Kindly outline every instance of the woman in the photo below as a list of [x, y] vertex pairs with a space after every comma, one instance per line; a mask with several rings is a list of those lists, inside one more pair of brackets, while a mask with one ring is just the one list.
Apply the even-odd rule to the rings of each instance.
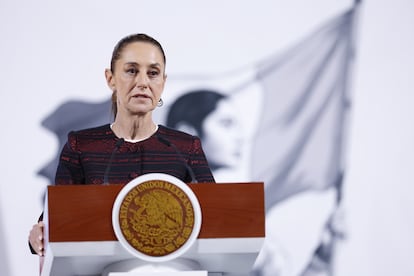
[[206, 149], [208, 162], [217, 180], [222, 182], [239, 180], [244, 178], [241, 166], [242, 163], [243, 139], [243, 134], [236, 110], [231, 101], [227, 96], [212, 90], [197, 90], [185, 94], [177, 99], [172, 105], [167, 116], [167, 126], [184, 131], [198, 136], [202, 141], [204, 149]]
[[[141, 175], [148, 173], [166, 173], [174, 176], [186, 182], [196, 181], [201, 182], [215, 182], [213, 178], [198, 137], [174, 130], [155, 124], [152, 117], [152, 113], [155, 108], [162, 105], [162, 94], [166, 79], [165, 69], [166, 61], [165, 55], [160, 43], [151, 37], [144, 34], [135, 34], [126, 37], [119, 41], [113, 51], [110, 68], [105, 70], [105, 75], [108, 85], [112, 91], [112, 105], [114, 116], [114, 123], [88, 129], [69, 133], [67, 142], [63, 148], [60, 158], [55, 181], [56, 185], [79, 184], [124, 184]], [[29, 237], [29, 242], [32, 248], [38, 255], [43, 256], [43, 225], [41, 221], [32, 228]]]

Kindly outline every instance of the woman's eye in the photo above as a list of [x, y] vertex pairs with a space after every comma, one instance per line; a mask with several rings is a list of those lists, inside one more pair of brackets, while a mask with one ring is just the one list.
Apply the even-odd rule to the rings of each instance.
[[134, 68], [130, 68], [126, 70], [127, 73], [135, 75], [137, 72], [138, 71]]
[[159, 72], [157, 71], [150, 71], [148, 72], [149, 76], [154, 77], [158, 76], [159, 74]]

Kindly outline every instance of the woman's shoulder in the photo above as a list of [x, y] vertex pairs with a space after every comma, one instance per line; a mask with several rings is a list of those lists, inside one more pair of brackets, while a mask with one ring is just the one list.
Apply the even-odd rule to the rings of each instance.
[[112, 131], [109, 124], [78, 130], [71, 131], [68, 136], [67, 144], [71, 150], [79, 152], [85, 152], [83, 151], [94, 152], [106, 152], [110, 151], [113, 147], [117, 140], [115, 135]]
[[156, 135], [159, 141], [169, 146], [171, 145], [180, 149], [180, 151], [186, 152], [188, 151], [192, 152], [194, 151], [199, 152], [201, 148], [201, 141], [199, 137], [188, 133], [167, 127], [161, 125], [160, 124]]
[[103, 125], [94, 127], [77, 130], [74, 130], [69, 133], [70, 136], [75, 136], [79, 137], [88, 136], [97, 136], [108, 135], [113, 134], [109, 124], [107, 124]]
[[191, 140], [191, 141], [196, 139], [196, 140], [200, 139], [198, 137], [185, 132], [181, 131], [171, 128], [161, 125], [159, 125], [158, 134], [160, 136], [163, 138], [167, 139], [176, 140]]
[[95, 127], [78, 130], [72, 131], [68, 134], [68, 142], [72, 149], [80, 150], [86, 148], [92, 147], [100, 148], [104, 145], [108, 145], [108, 141], [116, 141], [116, 136], [112, 131], [109, 124], [105, 124], [107, 125], [103, 125]]

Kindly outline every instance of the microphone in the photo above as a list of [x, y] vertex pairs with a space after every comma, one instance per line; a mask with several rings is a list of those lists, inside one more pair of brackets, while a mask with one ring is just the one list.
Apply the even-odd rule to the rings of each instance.
[[104, 178], [103, 185], [108, 185], [108, 174], [109, 174], [112, 163], [115, 153], [125, 141], [123, 138], [121, 138], [116, 142], [115, 147], [112, 152], [107, 166], [104, 174]]
[[175, 144], [171, 143], [170, 141], [165, 138], [161, 136], [157, 135], [158, 140], [162, 143], [168, 146], [168, 147], [172, 147], [182, 160], [186, 168], [186, 169], [190, 175], [191, 179], [191, 183], [198, 183], [198, 182], [192, 169], [185, 160], [185, 159], [181, 151], [177, 148]]

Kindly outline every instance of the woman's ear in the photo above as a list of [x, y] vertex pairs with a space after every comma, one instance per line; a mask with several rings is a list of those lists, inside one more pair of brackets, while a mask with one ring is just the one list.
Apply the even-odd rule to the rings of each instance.
[[105, 69], [105, 76], [108, 87], [113, 91], [115, 90], [115, 85], [112, 71], [109, 69]]
[[163, 81], [162, 79], [163, 82], [161, 92], [160, 98], [161, 97], [164, 91], [165, 84], [167, 79], [167, 75], [163, 75]]
[[194, 127], [189, 124], [184, 122], [181, 122], [176, 125], [175, 129], [182, 131], [195, 136], [199, 136], [200, 135]]

